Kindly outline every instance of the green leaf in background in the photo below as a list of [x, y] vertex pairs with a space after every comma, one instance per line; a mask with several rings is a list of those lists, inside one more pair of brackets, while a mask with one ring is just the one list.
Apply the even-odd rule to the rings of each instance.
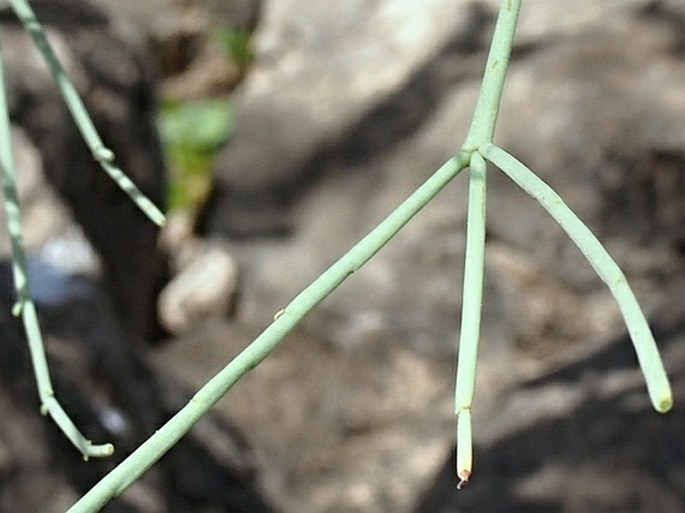
[[252, 60], [251, 41], [252, 35], [252, 31], [237, 28], [229, 26], [224, 26], [216, 30], [214, 34], [216, 40], [223, 48], [240, 70], [245, 70]]
[[210, 99], [195, 102], [183, 103], [168, 100], [164, 102], [160, 120], [162, 136], [165, 142], [172, 145], [180, 144], [194, 148], [200, 151], [212, 151], [225, 142], [233, 128], [234, 118], [231, 100], [222, 99]]
[[170, 99], [163, 102], [159, 118], [159, 128], [170, 172], [169, 201], [170, 210], [192, 208], [203, 201], [211, 186], [213, 158], [218, 149], [227, 141], [234, 127], [234, 113], [231, 101], [226, 99], [213, 99], [183, 103]]

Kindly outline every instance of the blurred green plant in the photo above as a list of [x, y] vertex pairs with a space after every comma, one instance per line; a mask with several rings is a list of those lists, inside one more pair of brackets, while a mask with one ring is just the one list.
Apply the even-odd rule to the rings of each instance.
[[216, 29], [213, 34], [216, 41], [225, 51], [230, 58], [238, 67], [241, 72], [245, 70], [249, 66], [252, 61], [253, 57], [251, 44], [253, 32], [251, 30], [241, 29], [230, 26], [223, 26]]
[[202, 203], [211, 188], [214, 157], [217, 151], [228, 139], [234, 127], [234, 113], [231, 101], [227, 99], [211, 99], [192, 102], [181, 102], [168, 98], [163, 101], [159, 114], [158, 125], [169, 170], [168, 206], [171, 211], [192, 208]]

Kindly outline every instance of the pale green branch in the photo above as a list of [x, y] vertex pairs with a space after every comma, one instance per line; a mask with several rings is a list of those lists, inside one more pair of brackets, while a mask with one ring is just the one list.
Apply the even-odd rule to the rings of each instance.
[[92, 513], [99, 510], [111, 499], [124, 491], [191, 429], [194, 424], [216, 404], [241, 377], [254, 368], [276, 348], [291, 330], [295, 328], [309, 313], [348, 277], [359, 269], [378, 252], [392, 237], [468, 164], [468, 155], [462, 152], [445, 163], [420, 187], [382, 222], [297, 296], [281, 311], [276, 315], [273, 323], [202, 388], [195, 395], [190, 401], [163, 426], [70, 508], [67, 513]]
[[529, 195], [537, 200], [566, 232], [585, 256], [601, 279], [606, 283], [618, 304], [633, 342], [639, 363], [645, 378], [649, 395], [654, 407], [658, 412], [664, 413], [672, 409], [673, 401], [671, 388], [654, 338], [643, 313], [622, 271], [600, 242], [589, 229], [564, 202], [554, 190], [522, 163], [504, 150], [488, 142], [477, 150], [488, 160], [498, 167]]
[[165, 225], [165, 216], [161, 211], [135, 184], [121, 169], [114, 164], [114, 153], [106, 147], [99, 135], [80, 97], [48, 41], [43, 29], [30, 6], [26, 0], [10, 0], [13, 8], [18, 17], [32, 37], [38, 49], [46, 61], [66, 104], [94, 158], [98, 161], [102, 168], [147, 216], [152, 221], [159, 226]]
[[[112, 498], [122, 493], [186, 434], [238, 380], [267, 357], [302, 320], [309, 313], [348, 277], [366, 263], [424, 206], [467, 165], [470, 169], [468, 219], [462, 316], [455, 398], [455, 412], [457, 416], [457, 472], [461, 487], [471, 476], [473, 455], [471, 408], [475, 390], [477, 358], [481, 319], [484, 265], [486, 206], [486, 159], [497, 165], [543, 205], [578, 245], [617, 299], [635, 346], [653, 404], [658, 411], [666, 411], [672, 407], [672, 393], [654, 340], [645, 319], [623, 274], [596, 238], [550, 188], [522, 164], [492, 143], [516, 26], [522, 0], [502, 0], [472, 123], [461, 151], [446, 163], [389, 216], [301, 293], [276, 316], [273, 323], [201, 389], [179, 412], [70, 508], [67, 513], [92, 513], [99, 510]], [[14, 311], [24, 318], [43, 409], [52, 416], [66, 434], [86, 455], [101, 456], [111, 453], [111, 445], [94, 446], [81, 435], [54, 398], [34, 305], [30, 298], [10, 149], [0, 147], [9, 226], [12, 239], [15, 285], [19, 299]], [[162, 225], [164, 216], [113, 162], [115, 156], [102, 142], [80, 98], [50, 46], [40, 25], [26, 0], [9, 0], [44, 56], [67, 104], [94, 157], [115, 181], [155, 223]], [[3, 93], [0, 102], [5, 110], [0, 125], [0, 144], [9, 145], [9, 127]]]
[[489, 52], [472, 122], [463, 147], [468, 151], [472, 151], [482, 144], [488, 142], [492, 142], [502, 97], [505, 79], [510, 59], [516, 27], [521, 6], [523, 0], [502, 0]]
[[50, 415], [63, 432], [82, 453], [84, 458], [108, 456], [114, 452], [112, 444], [94, 445], [80, 433], [54, 396], [44, 345], [34, 303], [30, 294], [29, 279], [24, 248], [19, 198], [17, 190], [11, 140], [11, 127], [6, 99], [4, 70], [0, 62], [0, 170], [2, 174], [6, 219], [11, 241], [13, 280], [17, 296], [17, 301], [13, 309], [14, 315], [21, 316], [27, 337], [31, 359], [35, 374], [42, 413]]
[[462, 314], [455, 396], [455, 412], [457, 419], [457, 474], [460, 488], [468, 481], [472, 470], [472, 421], [471, 408], [475, 387], [482, 304], [485, 228], [486, 192], [486, 163], [475, 149], [483, 143], [492, 141], [501, 102], [506, 73], [510, 59], [515, 31], [522, 0], [502, 0], [471, 125], [462, 149], [470, 155], [471, 176], [469, 190], [468, 220]]
[[486, 162], [478, 152], [473, 152], [470, 159], [470, 169], [468, 213], [462, 311], [455, 398], [455, 412], [457, 419], [457, 474], [460, 479], [459, 488], [468, 481], [472, 468], [471, 408], [475, 390], [478, 348], [480, 336], [483, 288], [486, 222]]

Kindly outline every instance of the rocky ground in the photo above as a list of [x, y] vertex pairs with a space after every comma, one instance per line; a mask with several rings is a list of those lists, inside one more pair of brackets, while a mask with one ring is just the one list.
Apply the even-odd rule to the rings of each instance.
[[[553, 186], [600, 237], [624, 269], [650, 319], [674, 384], [676, 409], [664, 417], [651, 410], [624, 326], [609, 294], [580, 253], [538, 206], [495, 170], [491, 171], [483, 335], [475, 413], [475, 476], [466, 490], [455, 490], [453, 390], [464, 245], [466, 177], [457, 178], [381, 252], [319, 307], [274, 354], [245, 378], [192, 433], [137, 484], [104, 509], [111, 512], [529, 512], [680, 512], [685, 504], [682, 396], [685, 364], [685, 122], [684, 8], [678, 1], [558, 2], [527, 0], [524, 4], [496, 138]], [[97, 171], [34, 61], [6, 10], [0, 11], [13, 117], [34, 273], [58, 395], [89, 436], [117, 444], [116, 461], [128, 453], [269, 323], [277, 311], [383, 217], [456, 150], [468, 129], [498, 2], [452, 0], [355, 2], [295, 0], [91, 2], [34, 2], [65, 52], [91, 109], [121, 161], [153, 197], [163, 197], [164, 169], [153, 125], [155, 98], [161, 90], [190, 99], [231, 94], [236, 107], [236, 131], [217, 157], [212, 195], [180, 233], [157, 234], [113, 187], [92, 177]], [[84, 462], [39, 413], [20, 327], [10, 316], [9, 267], [4, 265], [0, 325], [3, 343], [0, 437], [0, 511], [63, 511], [114, 463]], [[223, 24], [255, 30], [252, 63], [244, 74], [218, 54], [208, 33]], [[184, 322], [161, 328], [153, 303], [161, 290], [161, 309], [171, 308]]]

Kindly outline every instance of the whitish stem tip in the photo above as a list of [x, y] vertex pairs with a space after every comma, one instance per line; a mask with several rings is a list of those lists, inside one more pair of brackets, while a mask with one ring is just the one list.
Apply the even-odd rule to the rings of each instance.
[[468, 482], [471, 474], [469, 470], [463, 469], [458, 472], [457, 477], [460, 479], [457, 485], [457, 489], [460, 490], [464, 488]]

